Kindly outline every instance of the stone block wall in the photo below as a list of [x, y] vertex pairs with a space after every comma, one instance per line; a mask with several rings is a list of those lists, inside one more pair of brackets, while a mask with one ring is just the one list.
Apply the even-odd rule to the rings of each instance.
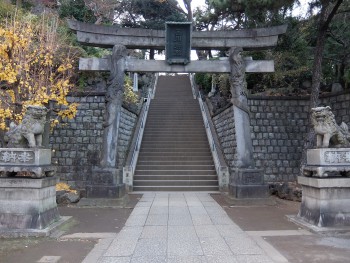
[[229, 107], [219, 114], [213, 117], [213, 122], [216, 129], [217, 134], [221, 144], [221, 148], [224, 155], [229, 166], [233, 167], [235, 163], [236, 157], [235, 155], [237, 142], [236, 144], [235, 128], [233, 107]]
[[[309, 118], [308, 114], [309, 106], [309, 98], [291, 97], [274, 97], [250, 96], [249, 100], [249, 104], [251, 115], [251, 133], [256, 167], [265, 170], [265, 181], [271, 182], [284, 181], [294, 181], [299, 173], [300, 162], [304, 141], [309, 125]], [[231, 107], [212, 117], [221, 144], [222, 150], [229, 166], [234, 168], [234, 156], [236, 143], [234, 133], [233, 109]], [[321, 96], [321, 104], [330, 105], [338, 123], [343, 121], [350, 126], [350, 92], [330, 95]]]
[[124, 166], [129, 150], [129, 146], [132, 139], [133, 134], [134, 130], [137, 120], [137, 115], [134, 113], [124, 108], [122, 108], [122, 113], [120, 123], [118, 139], [118, 143], [119, 147], [118, 152], [118, 167], [122, 168]]
[[274, 98], [258, 97], [249, 99], [251, 115], [252, 140], [254, 151], [254, 156], [256, 167], [264, 169], [266, 181], [293, 181], [299, 173], [300, 160], [305, 137], [308, 130], [308, 120], [309, 100], [292, 98]]
[[340, 124], [341, 122], [345, 122], [349, 127], [350, 129], [350, 92], [346, 93], [340, 93], [327, 96], [322, 96], [321, 101], [324, 105], [329, 106], [332, 108], [332, 112], [333, 112], [336, 118], [337, 123]]
[[[75, 102], [79, 104], [77, 114], [75, 118], [64, 123], [55, 129], [50, 136], [50, 145], [54, 151], [52, 161], [57, 167], [57, 174], [61, 180], [80, 189], [85, 189], [86, 184], [93, 167], [98, 165], [100, 160], [100, 154], [103, 142], [103, 124], [105, 109], [105, 97], [104, 92], [94, 93], [90, 93], [89, 95], [83, 94], [67, 98], [71, 102]], [[118, 165], [122, 167], [124, 163], [128, 148], [137, 118], [136, 114], [122, 107], [120, 127], [120, 131], [118, 140], [121, 146], [118, 153]]]

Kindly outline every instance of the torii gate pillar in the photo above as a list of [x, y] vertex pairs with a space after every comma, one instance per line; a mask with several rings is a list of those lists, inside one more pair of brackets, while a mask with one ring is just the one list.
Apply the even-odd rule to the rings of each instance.
[[250, 120], [246, 88], [246, 82], [245, 78], [246, 64], [241, 55], [243, 49], [239, 47], [234, 47], [230, 49], [229, 60], [231, 69], [230, 80], [232, 98], [231, 101], [233, 105], [234, 124], [236, 144], [234, 163], [234, 168], [231, 169], [230, 174], [229, 190], [230, 196], [236, 199], [268, 198], [268, 186], [264, 184], [264, 175], [263, 170], [257, 169], [255, 167], [253, 156], [253, 148], [251, 136]]
[[88, 181], [92, 184], [87, 186], [87, 198], [118, 198], [125, 195], [125, 185], [122, 181], [122, 168], [118, 167], [118, 143], [119, 127], [124, 89], [125, 58], [127, 54], [126, 47], [121, 45], [115, 45], [113, 48], [110, 66], [110, 75], [106, 95], [106, 107], [104, 119], [104, 123], [103, 142], [100, 159], [100, 165], [94, 168], [91, 175], [93, 177]]

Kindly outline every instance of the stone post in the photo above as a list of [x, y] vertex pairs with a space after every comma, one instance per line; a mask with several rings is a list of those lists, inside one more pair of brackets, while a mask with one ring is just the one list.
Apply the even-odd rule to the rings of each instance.
[[122, 102], [124, 90], [125, 58], [127, 54], [125, 46], [119, 45], [114, 45], [111, 58], [111, 68], [106, 95], [106, 107], [104, 123], [104, 127], [103, 142], [101, 154], [100, 167], [95, 167], [92, 172], [91, 177], [89, 181], [91, 185], [87, 185], [87, 198], [117, 198], [122, 197], [125, 193], [125, 186], [122, 182], [122, 169], [117, 167], [118, 151], [118, 146], [119, 126], [121, 115]]
[[138, 92], [138, 73], [134, 73], [133, 76], [133, 90], [134, 92]]
[[264, 176], [262, 170], [255, 169], [255, 166], [253, 156], [253, 148], [251, 136], [250, 120], [246, 87], [245, 73], [246, 63], [240, 53], [244, 50], [239, 47], [234, 47], [230, 49], [229, 58], [231, 69], [230, 80], [232, 97], [231, 101], [233, 105], [234, 123], [235, 134], [237, 143], [236, 147], [234, 168], [232, 169], [229, 187], [229, 191], [231, 196], [238, 199], [255, 198], [266, 198], [268, 193], [268, 186], [264, 184]]

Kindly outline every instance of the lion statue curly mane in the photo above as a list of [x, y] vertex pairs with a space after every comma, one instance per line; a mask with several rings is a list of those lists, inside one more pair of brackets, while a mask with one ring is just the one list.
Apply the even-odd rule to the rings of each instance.
[[317, 148], [326, 148], [330, 146], [333, 147], [350, 147], [350, 135], [349, 130], [347, 125], [343, 122], [339, 125], [337, 125], [334, 115], [331, 110], [332, 109], [328, 106], [324, 107], [317, 107], [311, 109], [311, 123], [314, 129], [316, 136], [317, 144]]
[[46, 107], [38, 106], [33, 106], [29, 105], [27, 109], [22, 121], [18, 126], [13, 123], [10, 124], [10, 130], [5, 134], [4, 139], [7, 144], [7, 147], [14, 148], [27, 148], [42, 147], [42, 140], [46, 119], [46, 115], [48, 111]]

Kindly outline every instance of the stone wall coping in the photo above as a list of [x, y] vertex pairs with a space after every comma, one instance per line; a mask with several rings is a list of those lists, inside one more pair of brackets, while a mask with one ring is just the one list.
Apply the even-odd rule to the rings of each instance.
[[[257, 100], [310, 100], [310, 96], [309, 95], [305, 96], [274, 96], [262, 95], [258, 95], [250, 94], [249, 96], [248, 94], [248, 99]], [[337, 96], [341, 95], [350, 94], [350, 90], [344, 90], [346, 91], [335, 92], [323, 94], [320, 95], [320, 98], [325, 98]]]
[[313, 187], [318, 188], [350, 188], [350, 178], [318, 178], [310, 177], [298, 176], [298, 182], [299, 184]]

